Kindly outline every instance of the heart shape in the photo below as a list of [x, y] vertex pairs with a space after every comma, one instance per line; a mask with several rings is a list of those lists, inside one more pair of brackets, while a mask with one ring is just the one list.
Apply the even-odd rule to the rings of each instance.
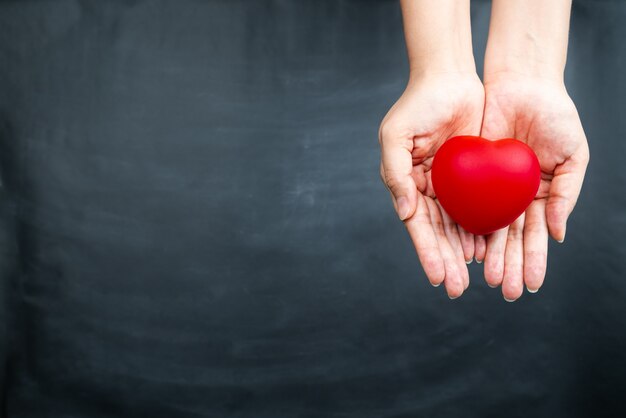
[[515, 139], [509, 138], [492, 141], [477, 136], [457, 136], [446, 141], [435, 154], [432, 166], [432, 182], [435, 194], [441, 205], [454, 221], [467, 231], [477, 235], [486, 235], [509, 225], [523, 213], [535, 197], [539, 187], [541, 173], [537, 157], [531, 148], [522, 142]]

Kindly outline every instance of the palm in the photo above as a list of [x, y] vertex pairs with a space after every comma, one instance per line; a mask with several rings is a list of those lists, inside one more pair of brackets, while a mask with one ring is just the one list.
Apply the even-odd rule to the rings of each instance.
[[485, 274], [488, 282], [493, 286], [502, 283], [506, 299], [515, 299], [521, 295], [524, 282], [529, 289], [536, 290], [541, 286], [545, 273], [548, 233], [561, 242], [564, 237], [566, 220], [576, 201], [583, 179], [588, 157], [587, 142], [575, 106], [562, 86], [540, 81], [525, 82], [521, 80], [510, 79], [503, 82], [496, 82], [486, 85], [487, 96], [482, 132], [483, 136], [493, 139], [505, 137], [513, 137], [526, 142], [537, 154], [542, 172], [539, 190], [535, 199], [524, 214], [507, 230], [499, 231], [489, 238]]
[[469, 284], [469, 276], [465, 262], [472, 259], [475, 249], [474, 237], [459, 228], [445, 213], [437, 203], [432, 186], [430, 171], [434, 154], [448, 138], [462, 134], [478, 134], [482, 118], [484, 91], [478, 77], [457, 77], [442, 76], [409, 87], [389, 112], [381, 124], [381, 143], [383, 154], [381, 164], [381, 176], [393, 195], [407, 195], [412, 205], [405, 222], [427, 275], [434, 286], [444, 282], [450, 297], [458, 297]]

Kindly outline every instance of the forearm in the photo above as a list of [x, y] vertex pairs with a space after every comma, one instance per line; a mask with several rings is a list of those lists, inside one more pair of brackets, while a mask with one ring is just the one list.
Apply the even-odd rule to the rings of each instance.
[[502, 73], [510, 73], [562, 82], [566, 60], [567, 50], [571, 0], [493, 0], [488, 42], [485, 57], [485, 66], [484, 77], [486, 82]]
[[476, 73], [472, 50], [469, 0], [401, 0], [405, 36], [410, 68], [411, 78], [419, 78], [433, 74], [448, 73]]

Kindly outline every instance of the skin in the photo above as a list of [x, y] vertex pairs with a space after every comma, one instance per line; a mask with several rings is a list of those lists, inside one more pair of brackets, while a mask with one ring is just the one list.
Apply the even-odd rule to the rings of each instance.
[[[469, 0], [401, 0], [410, 69], [410, 77], [406, 90], [384, 118], [379, 133], [381, 148], [381, 177], [390, 191], [395, 209], [406, 226], [428, 279], [435, 287], [443, 283], [449, 297], [458, 298], [469, 285], [469, 276], [465, 262], [485, 260], [485, 278], [491, 287], [501, 286], [505, 300], [514, 301], [522, 294], [524, 285], [533, 293], [543, 284], [546, 269], [548, 235], [561, 242], [565, 235], [565, 224], [578, 198], [589, 156], [587, 142], [575, 107], [564, 88], [563, 75], [566, 56], [570, 0], [494, 0], [485, 62], [484, 87], [476, 74], [471, 43]], [[523, 215], [509, 227], [487, 236], [473, 236], [454, 223], [436, 201], [430, 177], [430, 169], [435, 151], [448, 139], [455, 135], [479, 135], [491, 139], [514, 137], [527, 143], [538, 156], [542, 171], [542, 181], [536, 198]]]
[[481, 135], [491, 139], [514, 137], [527, 143], [537, 154], [542, 172], [542, 180], [536, 198], [523, 215], [510, 226], [487, 237], [487, 252], [485, 262], [485, 279], [492, 288], [501, 285], [505, 300], [514, 301], [522, 295], [524, 286], [533, 294], [543, 285], [547, 262], [548, 236], [560, 242], [564, 241], [567, 220], [575, 205], [580, 192], [589, 158], [588, 144], [577, 110], [565, 88], [563, 77], [566, 60], [570, 6], [570, 0], [494, 0], [488, 45], [486, 51], [484, 80], [485, 94], [485, 107]]
[[466, 232], [452, 221], [435, 199], [430, 176], [430, 170], [434, 153], [447, 139], [460, 134], [479, 134], [482, 121], [484, 101], [484, 89], [476, 73], [471, 46], [469, 1], [450, 0], [432, 1], [408, 1], [402, 3], [405, 30], [411, 73], [406, 90], [382, 121], [379, 133], [381, 148], [381, 176], [391, 193], [393, 205], [406, 226], [428, 279], [435, 287], [443, 283], [449, 297], [457, 299], [469, 285], [469, 275], [466, 264], [477, 254], [482, 259], [485, 252], [485, 242]]
[[486, 102], [482, 135], [489, 138], [516, 137], [527, 143], [537, 154], [542, 172], [542, 178], [537, 196], [523, 215], [509, 227], [495, 232], [487, 238], [487, 252], [485, 262], [485, 278], [491, 287], [502, 285], [503, 298], [510, 302], [522, 296], [524, 284], [530, 292], [535, 293], [543, 283], [546, 271], [548, 239], [549, 234], [560, 243], [564, 239], [567, 219], [573, 209], [580, 191], [589, 157], [587, 141], [576, 109], [562, 84], [518, 75], [501, 74], [496, 78], [492, 78], [485, 84]]
[[[444, 283], [449, 298], [458, 298], [469, 285], [469, 275], [466, 262], [471, 261], [475, 252], [475, 238], [454, 223], [441, 207], [435, 197], [432, 185], [430, 171], [434, 153], [448, 138], [468, 132], [475, 134], [479, 133], [484, 100], [482, 84], [476, 75], [446, 74], [422, 78], [411, 82], [402, 96], [389, 112], [381, 125], [380, 133], [382, 154], [381, 177], [390, 190], [396, 208], [404, 219], [405, 225], [414, 244], [427, 277], [434, 286]], [[411, 206], [402, 209], [405, 204]], [[484, 249], [477, 251], [484, 253]]]

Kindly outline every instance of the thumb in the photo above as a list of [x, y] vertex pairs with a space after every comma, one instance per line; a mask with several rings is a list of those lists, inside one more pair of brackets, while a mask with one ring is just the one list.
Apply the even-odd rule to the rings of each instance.
[[570, 159], [557, 168], [551, 183], [548, 200], [546, 206], [546, 217], [549, 231], [551, 236], [559, 242], [563, 242], [565, 236], [567, 219], [573, 210], [580, 192], [582, 185], [587, 164], [583, 161], [578, 161], [574, 159]]
[[403, 221], [411, 217], [415, 213], [417, 202], [417, 190], [415, 182], [412, 176], [413, 167], [411, 151], [412, 145], [412, 140], [402, 141], [392, 140], [382, 137], [381, 142], [382, 146], [381, 175], [383, 181], [392, 194], [392, 199], [399, 218]]

